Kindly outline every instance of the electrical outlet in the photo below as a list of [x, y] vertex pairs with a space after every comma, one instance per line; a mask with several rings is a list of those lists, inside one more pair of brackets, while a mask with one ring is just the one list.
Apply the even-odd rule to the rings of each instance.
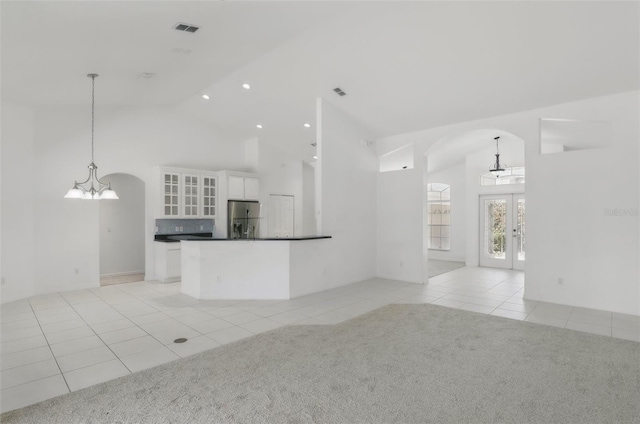
[[176, 226], [175, 229], [176, 232], [179, 232], [180, 231], [180, 227], [178, 226]]
[[216, 280], [216, 282], [221, 283], [222, 280], [221, 275], [217, 275]]
[[180, 230], [181, 232], [184, 231], [183, 226], [180, 226]]
[[564, 278], [560, 277], [562, 278], [558, 278], [558, 283], [559, 285], [563, 285], [564, 283]]
[[200, 227], [200, 231], [203, 231], [204, 230], [204, 226], [202, 224]]
[[77, 276], [79, 273], [79, 268], [74, 268], [74, 272]]

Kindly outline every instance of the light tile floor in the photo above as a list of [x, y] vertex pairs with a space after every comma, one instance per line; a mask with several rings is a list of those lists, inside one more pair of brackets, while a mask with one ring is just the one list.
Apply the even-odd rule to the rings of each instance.
[[[483, 268], [465, 267], [431, 278], [428, 285], [380, 279], [374, 279], [290, 300], [199, 301], [180, 293], [180, 283], [138, 282], [34, 297], [1, 306], [0, 411], [7, 411], [171, 361], [285, 325], [335, 324], [391, 303], [428, 303], [547, 325], [632, 340], [640, 342], [640, 316], [523, 300], [523, 272]], [[173, 341], [181, 337], [189, 338], [186, 343], [178, 344]]]

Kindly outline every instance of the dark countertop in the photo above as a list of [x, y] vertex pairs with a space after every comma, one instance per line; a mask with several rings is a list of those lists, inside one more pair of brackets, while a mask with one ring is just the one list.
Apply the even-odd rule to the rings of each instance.
[[169, 243], [179, 242], [180, 240], [193, 239], [212, 239], [213, 234], [210, 232], [206, 233], [195, 233], [173, 234], [156, 234], [154, 237], [154, 241], [160, 242]]
[[332, 236], [309, 236], [290, 238], [263, 238], [241, 239], [227, 239], [215, 238], [211, 236], [197, 235], [190, 234], [190, 235], [185, 234], [185, 235], [155, 235], [155, 241], [169, 243], [183, 241], [301, 241], [305, 240], [328, 239]]

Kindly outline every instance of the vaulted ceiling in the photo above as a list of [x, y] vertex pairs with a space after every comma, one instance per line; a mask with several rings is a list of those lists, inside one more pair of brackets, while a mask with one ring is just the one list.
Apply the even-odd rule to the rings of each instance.
[[[462, 2], [400, 1], [372, 2], [254, 1], [1, 1], [2, 99], [32, 106], [88, 104], [89, 83], [84, 75], [93, 71], [101, 75], [95, 86], [99, 104], [175, 107], [178, 111], [205, 120], [222, 131], [233, 142], [258, 136], [308, 161], [315, 134], [315, 98], [324, 97], [370, 130], [371, 139], [639, 88], [640, 17], [639, 2]], [[175, 31], [175, 23], [193, 24], [201, 28], [195, 33]], [[340, 86], [348, 95], [340, 97], [332, 90]], [[250, 83], [251, 90], [242, 89], [241, 83]]]

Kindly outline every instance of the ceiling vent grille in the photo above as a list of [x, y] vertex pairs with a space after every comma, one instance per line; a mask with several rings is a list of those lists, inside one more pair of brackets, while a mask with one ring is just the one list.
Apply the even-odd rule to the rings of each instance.
[[175, 25], [174, 29], [180, 31], [194, 33], [199, 30], [199, 27], [192, 25], [181, 23], [179, 23]]
[[344, 96], [347, 94], [341, 88], [337, 87], [332, 90], [340, 96]]

